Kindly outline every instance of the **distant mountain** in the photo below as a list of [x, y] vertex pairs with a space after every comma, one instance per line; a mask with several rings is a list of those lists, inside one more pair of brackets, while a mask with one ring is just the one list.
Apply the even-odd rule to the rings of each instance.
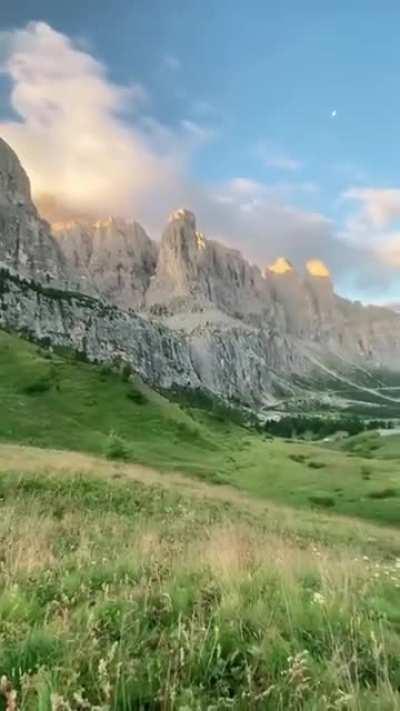
[[159, 246], [151, 240], [139, 224], [112, 218], [95, 222], [82, 221], [53, 225], [52, 229], [39, 216], [31, 200], [29, 181], [12, 149], [0, 141], [0, 260], [2, 265], [0, 296], [0, 324], [50, 344], [74, 347], [92, 360], [124, 359], [148, 381], [161, 387], [200, 389], [252, 408], [305, 403], [319, 408], [322, 396], [326, 405], [367, 399], [396, 409], [400, 402], [391, 391], [377, 390], [376, 372], [400, 373], [400, 316], [391, 309], [363, 305], [343, 299], [335, 293], [327, 267], [316, 259], [308, 261], [304, 275], [297, 272], [286, 258], [281, 257], [262, 271], [247, 262], [239, 252], [207, 238], [198, 230], [193, 212], [180, 209], [171, 214]]

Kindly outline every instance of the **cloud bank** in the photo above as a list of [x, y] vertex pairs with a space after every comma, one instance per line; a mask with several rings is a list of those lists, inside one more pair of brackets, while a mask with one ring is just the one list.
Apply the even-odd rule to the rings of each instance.
[[8, 52], [2, 63], [2, 69], [12, 81], [11, 105], [19, 120], [0, 123], [0, 133], [15, 149], [30, 176], [35, 200], [73, 214], [101, 213], [135, 214], [146, 201], [149, 193], [179, 187], [189, 141], [185, 135], [175, 136], [154, 122], [139, 124], [138, 113], [146, 99], [146, 93], [138, 84], [123, 88], [110, 81], [102, 64], [42, 21], [9, 34], [7, 40]]
[[[172, 130], [151, 116], [151, 98], [139, 83], [121, 87], [110, 79], [105, 66], [71, 39], [43, 22], [35, 22], [12, 32], [0, 34], [0, 70], [10, 81], [10, 102], [15, 118], [0, 121], [0, 134], [17, 152], [31, 179], [34, 198], [43, 214], [51, 220], [92, 215], [98, 217], [111, 214], [132, 217], [141, 221], [153, 236], [158, 236], [170, 211], [181, 206], [190, 207], [197, 215], [200, 229], [210, 236], [237, 248], [262, 267], [282, 254], [298, 265], [310, 259], [320, 259], [327, 263], [337, 281], [354, 293], [358, 290], [367, 294], [397, 281], [400, 262], [400, 237], [391, 225], [400, 217], [400, 190], [348, 189], [343, 196], [347, 212], [341, 229], [337, 230], [331, 220], [316, 212], [303, 210], [293, 206], [294, 196], [315, 194], [319, 189], [313, 183], [295, 180], [268, 185], [245, 176], [234, 176], [220, 184], [201, 184], [192, 178], [190, 172], [193, 153], [219, 136], [205, 125], [183, 117]], [[263, 164], [294, 175], [302, 167], [298, 161], [264, 144], [259, 148]], [[181, 64], [172, 55], [161, 59], [169, 69], [169, 81], [174, 82]], [[207, 113], [202, 110], [197, 115], [205, 122]]]

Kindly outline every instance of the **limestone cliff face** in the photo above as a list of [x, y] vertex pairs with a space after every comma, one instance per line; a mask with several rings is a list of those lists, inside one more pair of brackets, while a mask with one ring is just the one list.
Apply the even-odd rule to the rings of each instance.
[[145, 380], [155, 386], [205, 388], [219, 396], [258, 407], [300, 391], [298, 383], [312, 378], [315, 372], [342, 374], [381, 367], [400, 372], [400, 316], [391, 310], [350, 302], [336, 295], [326, 266], [315, 260], [308, 263], [304, 275], [297, 272], [287, 260], [280, 258], [262, 273], [237, 252], [207, 238], [197, 230], [194, 214], [184, 209], [172, 213], [158, 249], [139, 225], [114, 219], [56, 225], [51, 232], [47, 223], [40, 219], [31, 199], [29, 181], [15, 154], [4, 142], [0, 142], [0, 325], [49, 344], [69, 346], [83, 352], [91, 360], [102, 362], [118, 357], [128, 362]]
[[193, 213], [187, 210], [178, 210], [170, 216], [167, 227], [162, 237], [156, 272], [146, 296], [147, 307], [166, 306], [174, 311], [193, 311], [213, 307], [219, 309], [230, 316], [250, 319], [257, 315], [268, 316], [273, 307], [270, 295], [270, 287], [258, 268], [249, 264], [238, 251], [230, 249], [216, 242], [206, 239], [202, 233], [196, 231], [196, 222]]
[[29, 180], [16, 155], [4, 141], [0, 138], [0, 261], [23, 276], [34, 277], [40, 280], [56, 280], [60, 283], [65, 283], [71, 277], [69, 269], [60, 249], [51, 237], [48, 224], [40, 218], [35, 207], [32, 203]]
[[167, 388], [174, 386], [187, 387], [196, 387], [200, 385], [191, 363], [189, 350], [185, 341], [158, 324], [152, 324], [135, 314], [124, 311], [90, 296], [66, 290], [59, 290], [48, 284], [40, 284], [34, 280], [24, 279], [0, 266], [0, 326], [16, 332], [44, 344], [72, 348], [94, 362], [113, 362], [117, 357], [130, 364], [137, 373], [150, 384]]
[[304, 287], [303, 281], [301, 277], [296, 271], [289, 261], [284, 258], [278, 258], [275, 263], [264, 270], [264, 278], [270, 280], [272, 297], [276, 310], [280, 316], [280, 320], [278, 325], [279, 329], [299, 337], [307, 337], [311, 331], [313, 316], [310, 295]]
[[114, 304], [125, 309], [138, 309], [143, 305], [145, 293], [149, 285], [151, 276], [155, 273], [158, 248], [138, 223], [110, 218], [93, 223], [85, 222], [72, 222], [65, 224], [56, 224], [52, 226], [53, 233], [62, 251], [78, 278], [78, 284], [84, 291], [101, 294]]

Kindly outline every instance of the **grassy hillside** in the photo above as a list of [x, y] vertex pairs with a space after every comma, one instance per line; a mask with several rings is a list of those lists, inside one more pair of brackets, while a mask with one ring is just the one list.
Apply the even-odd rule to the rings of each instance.
[[400, 435], [389, 430], [383, 436], [376, 432], [365, 432], [333, 444], [331, 448], [341, 451], [356, 455], [383, 460], [400, 460]]
[[374, 451], [346, 449], [345, 443], [337, 450], [312, 444], [265, 438], [258, 434], [200, 411], [183, 409], [142, 385], [135, 384], [103, 367], [97, 367], [46, 353], [36, 346], [0, 331], [0, 441], [117, 456], [165, 471], [179, 471], [214, 482], [230, 484], [258, 498], [264, 498], [302, 508], [328, 509], [334, 512], [396, 525], [400, 523], [400, 454], [384, 461], [374, 456]]
[[400, 544], [391, 529], [310, 512], [295, 516], [291, 510], [247, 498], [232, 490], [189, 479], [179, 481], [128, 463], [116, 463], [79, 454], [2, 445], [0, 449], [0, 673], [0, 710], [51, 711], [94, 709], [126, 711], [229, 709], [395, 711], [400, 708]]
[[0, 331], [0, 711], [210, 711], [216, 709], [288, 711], [400, 711], [400, 543], [393, 526], [399, 525], [399, 461], [393, 444], [391, 458], [375, 456], [382, 444], [372, 432], [333, 447], [267, 438], [204, 411], [180, 407], [122, 374], [45, 352], [15, 337]]

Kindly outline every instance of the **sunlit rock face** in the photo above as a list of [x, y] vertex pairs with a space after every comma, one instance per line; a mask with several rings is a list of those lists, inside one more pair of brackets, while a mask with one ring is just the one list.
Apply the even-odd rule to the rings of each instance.
[[336, 338], [336, 331], [340, 328], [341, 320], [341, 315], [337, 307], [336, 299], [329, 271], [325, 264], [321, 260], [313, 259], [306, 262], [306, 267], [305, 284], [311, 304], [312, 319], [311, 322], [311, 331], [317, 339], [329, 341]]
[[20, 207], [24, 206], [25, 208], [35, 212], [31, 199], [30, 185], [28, 177], [21, 165], [15, 153], [6, 142], [0, 139], [0, 206], [5, 207], [12, 207], [10, 206]]
[[148, 236], [138, 223], [110, 218], [93, 222], [72, 222], [64, 224], [56, 224], [52, 226], [53, 232], [62, 250], [78, 277], [78, 282], [84, 291], [99, 293], [111, 302], [124, 309], [138, 309], [143, 305], [145, 293], [155, 270], [158, 250], [156, 244]]
[[192, 230], [196, 230], [196, 219], [194, 213], [184, 208], [180, 208], [171, 212], [168, 218], [168, 223], [172, 223], [176, 221], [180, 221], [180, 220], [184, 222], [190, 226]]
[[278, 275], [289, 273], [294, 271], [293, 265], [286, 258], [282, 257], [278, 257], [273, 264], [266, 267], [266, 272], [271, 272], [274, 274], [280, 274]]
[[192, 212], [179, 209], [171, 214], [161, 240], [156, 272], [146, 296], [147, 307], [157, 307], [166, 306], [173, 310], [190, 311], [202, 310], [212, 307], [220, 309], [230, 316], [241, 318], [246, 316], [254, 318], [268, 312], [273, 307], [269, 294], [269, 285], [258, 268], [249, 264], [238, 251], [226, 247], [218, 242], [207, 240], [201, 232], [196, 231], [196, 221]]
[[300, 337], [309, 333], [312, 321], [311, 304], [309, 295], [300, 274], [296, 271], [291, 263], [286, 258], [280, 257], [271, 265], [264, 270], [264, 275], [270, 279], [272, 288], [271, 292], [276, 311], [280, 313], [281, 321], [280, 326], [284, 331]]
[[306, 269], [309, 275], [311, 276], [325, 278], [330, 278], [330, 274], [329, 270], [325, 264], [321, 260], [317, 259], [311, 259], [306, 262]]
[[36, 209], [32, 202], [29, 180], [15, 153], [4, 141], [0, 138], [0, 261], [4, 264], [26, 277], [34, 277], [42, 281], [51, 279], [63, 282], [70, 277], [68, 266], [58, 246], [51, 236], [48, 224], [40, 219]]

